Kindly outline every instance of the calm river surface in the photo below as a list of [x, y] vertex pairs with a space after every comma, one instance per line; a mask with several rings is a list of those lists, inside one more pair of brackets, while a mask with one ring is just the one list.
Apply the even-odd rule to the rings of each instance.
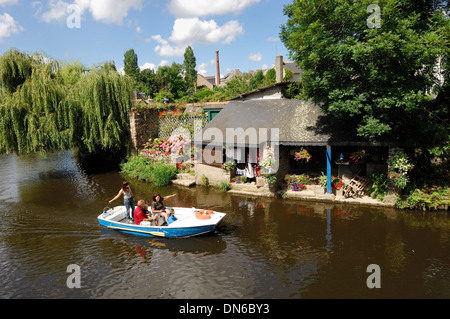
[[[167, 201], [165, 205], [176, 206], [210, 208], [228, 214], [219, 230], [212, 235], [187, 239], [161, 239], [141, 238], [101, 228], [96, 219], [109, 199], [116, 195], [124, 177], [117, 172], [95, 172], [80, 164], [70, 151], [62, 154], [24, 156], [0, 155], [0, 298], [34, 298], [38, 299], [79, 298], [123, 298], [206, 299], [249, 298], [253, 299], [352, 298], [450, 298], [450, 217], [448, 213], [401, 212], [397, 210], [248, 197], [226, 194], [200, 187], [190, 189], [172, 186], [158, 189], [149, 184], [129, 180], [137, 198], [150, 200], [155, 191], [165, 196], [175, 192], [179, 195]], [[71, 273], [66, 268], [73, 264], [79, 265], [81, 274], [81, 288], [68, 289], [66, 282]], [[369, 289], [365, 281], [372, 273], [366, 269], [371, 264], [379, 264], [381, 288]], [[113, 204], [122, 205], [123, 201], [119, 199]]]

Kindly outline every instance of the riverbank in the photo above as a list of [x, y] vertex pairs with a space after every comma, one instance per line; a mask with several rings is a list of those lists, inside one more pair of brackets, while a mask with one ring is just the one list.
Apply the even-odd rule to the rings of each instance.
[[[272, 192], [267, 185], [261, 186], [256, 185], [256, 183], [229, 183], [230, 190], [229, 188], [225, 193], [259, 197], [278, 198], [317, 202], [327, 202], [369, 206], [386, 207], [395, 208], [395, 197], [387, 198], [382, 202], [369, 196], [362, 196], [354, 198], [345, 198], [342, 192], [338, 192], [335, 194], [326, 194], [322, 188], [314, 185], [310, 186], [305, 189], [300, 191], [286, 190], [281, 190], [277, 192]], [[177, 174], [176, 179], [172, 180], [172, 184], [187, 187], [195, 187], [196, 185], [195, 176], [188, 173]]]
[[[288, 188], [286, 184], [278, 185], [277, 190], [273, 190], [269, 187], [265, 178], [257, 177], [255, 182], [251, 183], [239, 181], [235, 178], [231, 179], [230, 174], [221, 168], [215, 167], [208, 167], [207, 174], [202, 165], [189, 166], [187, 169], [180, 169], [177, 164], [171, 163], [163, 164], [159, 158], [157, 165], [170, 167], [173, 174], [171, 178], [168, 178], [166, 170], [162, 170], [158, 175], [157, 182], [164, 176], [164, 184], [169, 183], [185, 187], [193, 187], [197, 185], [216, 188], [224, 192], [249, 196], [282, 198], [305, 201], [335, 203], [405, 209], [425, 211], [447, 211], [450, 206], [450, 189], [447, 187], [438, 187], [406, 192], [400, 196], [393, 191], [383, 193], [377, 192], [375, 198], [363, 193], [358, 193], [352, 197], [343, 197], [343, 188], [337, 190], [333, 188], [333, 194], [327, 194], [324, 187], [319, 185], [311, 185], [308, 183], [305, 187], [296, 189]], [[140, 168], [133, 164], [129, 171], [134, 175], [141, 170], [147, 171], [147, 164]], [[141, 178], [147, 181], [148, 178]]]

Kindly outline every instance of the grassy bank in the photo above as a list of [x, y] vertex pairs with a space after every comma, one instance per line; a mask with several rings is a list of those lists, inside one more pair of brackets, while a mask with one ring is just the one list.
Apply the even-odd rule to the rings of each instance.
[[128, 157], [126, 161], [121, 164], [121, 171], [126, 174], [137, 179], [144, 181], [150, 182], [158, 186], [164, 186], [169, 185], [172, 179], [176, 178], [177, 169], [174, 166], [166, 165], [162, 162], [154, 162], [150, 161], [145, 156], [138, 155]]

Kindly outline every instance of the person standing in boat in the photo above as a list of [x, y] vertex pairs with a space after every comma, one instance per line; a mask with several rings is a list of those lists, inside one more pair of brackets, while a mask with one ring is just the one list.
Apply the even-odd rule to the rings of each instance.
[[153, 201], [151, 206], [152, 210], [152, 213], [156, 213], [161, 215], [165, 220], [167, 223], [170, 212], [164, 205], [163, 202], [166, 199], [176, 196], [176, 194], [174, 194], [163, 197], [162, 198], [160, 194], [155, 194], [153, 197]]
[[126, 208], [126, 216], [128, 221], [133, 221], [134, 217], [135, 205], [134, 200], [134, 196], [128, 182], [124, 181], [121, 188], [118, 193], [113, 199], [109, 201], [110, 204], [117, 199], [122, 195], [123, 195], [124, 200], [124, 204]]

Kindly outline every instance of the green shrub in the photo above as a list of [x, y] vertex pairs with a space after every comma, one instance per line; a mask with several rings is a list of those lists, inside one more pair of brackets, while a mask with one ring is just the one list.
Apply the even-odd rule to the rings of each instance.
[[151, 182], [157, 186], [164, 186], [170, 184], [171, 180], [175, 178], [176, 176], [177, 170], [174, 166], [165, 165], [161, 162], [155, 162], [157, 163], [153, 163], [153, 177], [151, 181]]
[[139, 179], [143, 179], [145, 180], [148, 179], [143, 176], [146, 175], [151, 171], [150, 164], [150, 163], [147, 158], [146, 158], [142, 156], [131, 156], [126, 159], [126, 161], [121, 164], [121, 171], [132, 177]]
[[162, 162], [154, 162], [150, 161], [145, 157], [140, 155], [134, 156], [128, 157], [126, 162], [122, 163], [121, 168], [122, 172], [137, 179], [150, 182], [158, 186], [165, 186], [169, 184], [176, 176], [177, 169], [174, 166], [166, 165]]
[[409, 194], [405, 199], [398, 197], [396, 200], [396, 206], [401, 209], [408, 208], [415, 209], [419, 209], [424, 211], [429, 210], [437, 210], [440, 205], [450, 205], [450, 199], [449, 197], [450, 191], [449, 187], [436, 190], [432, 191], [428, 193], [418, 189], [416, 189]]
[[203, 174], [201, 178], [202, 180], [203, 185], [207, 187], [208, 187], [210, 186], [209, 179]]
[[387, 195], [388, 189], [388, 182], [387, 178], [386, 173], [380, 172], [371, 172], [368, 176], [369, 181], [369, 185], [366, 190], [369, 196], [376, 199], [380, 201], [383, 201], [385, 196]]
[[263, 176], [268, 184], [270, 186], [274, 186], [276, 184], [277, 180], [276, 174], [263, 174]]
[[230, 183], [226, 181], [222, 181], [220, 184], [219, 188], [222, 192], [226, 192], [231, 189], [231, 187]]

